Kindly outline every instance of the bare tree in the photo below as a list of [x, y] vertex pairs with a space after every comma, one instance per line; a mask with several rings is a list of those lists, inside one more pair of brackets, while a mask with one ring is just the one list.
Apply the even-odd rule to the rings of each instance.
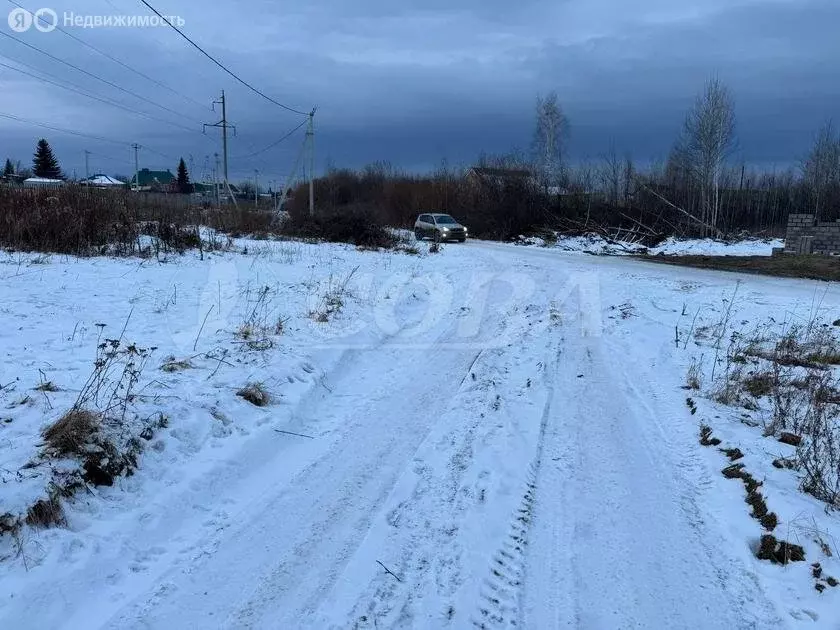
[[634, 190], [635, 168], [632, 157], [629, 153], [624, 157], [623, 172], [623, 196], [624, 194], [623, 204], [626, 208], [630, 206]]
[[840, 137], [835, 130], [830, 120], [823, 127], [818, 134], [809, 155], [802, 165], [803, 177], [813, 205], [814, 213], [818, 218], [823, 212], [832, 188], [840, 185]]
[[619, 206], [621, 202], [622, 180], [624, 167], [621, 160], [617, 155], [614, 143], [611, 141], [609, 151], [602, 156], [602, 162], [599, 172], [599, 177], [602, 189], [608, 202], [613, 206]]
[[532, 149], [534, 161], [543, 184], [546, 188], [550, 186], [559, 186], [563, 181], [565, 173], [564, 168], [565, 146], [569, 130], [569, 124], [560, 104], [556, 92], [551, 92], [544, 98], [538, 97], [536, 103], [536, 125]]
[[727, 159], [733, 149], [735, 132], [734, 100], [728, 88], [717, 77], [708, 81], [702, 94], [698, 96], [694, 105], [685, 120], [682, 135], [675, 148], [674, 157], [691, 177], [699, 189], [701, 217], [703, 223], [714, 228], [718, 227], [721, 205], [721, 183]]

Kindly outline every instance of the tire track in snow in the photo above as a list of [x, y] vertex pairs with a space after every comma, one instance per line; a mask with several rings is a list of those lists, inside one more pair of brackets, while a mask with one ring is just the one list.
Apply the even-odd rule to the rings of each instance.
[[[479, 581], [487, 569], [479, 560], [497, 543], [508, 538], [503, 526], [506, 509], [516, 498], [511, 493], [524, 473], [514, 462], [531, 461], [536, 447], [541, 418], [545, 416], [542, 401], [545, 364], [536, 361], [545, 350], [532, 351], [545, 340], [530, 333], [531, 324], [517, 344], [481, 351], [460, 381], [461, 389], [432, 432], [395, 488], [389, 505], [373, 526], [334, 591], [312, 627], [366, 629], [370, 628], [463, 627], [468, 624], [479, 598]], [[519, 315], [537, 325], [546, 309], [516, 306], [509, 315]], [[400, 582], [380, 570], [369, 572], [373, 558], [388, 558], [388, 565], [400, 578]], [[504, 566], [516, 552], [514, 544], [496, 554]], [[488, 519], [492, 519], [490, 545], [484, 545]]]
[[538, 483], [542, 466], [546, 433], [551, 416], [555, 397], [554, 374], [561, 354], [556, 349], [553, 360], [543, 364], [543, 380], [547, 395], [542, 411], [535, 455], [529, 466], [527, 478], [521, 501], [510, 518], [509, 530], [504, 540], [492, 555], [488, 574], [483, 580], [479, 595], [481, 600], [471, 621], [472, 626], [485, 630], [492, 630], [521, 627], [524, 582], [526, 569], [526, 554], [534, 511]]

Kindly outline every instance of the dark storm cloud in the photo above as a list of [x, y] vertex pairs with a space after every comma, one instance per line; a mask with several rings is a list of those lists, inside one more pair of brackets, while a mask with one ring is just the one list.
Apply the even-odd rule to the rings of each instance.
[[[379, 159], [410, 169], [434, 168], [444, 157], [451, 163], [470, 163], [481, 151], [500, 152], [529, 146], [535, 96], [556, 89], [572, 122], [570, 152], [573, 159], [596, 158], [612, 145], [644, 162], [664, 158], [696, 93], [709, 76], [716, 73], [732, 88], [738, 102], [739, 158], [758, 164], [795, 164], [824, 120], [838, 114], [840, 41], [833, 32], [840, 20], [840, 5], [834, 1], [706, 0], [689, 2], [596, 0], [454, 1], [409, 2], [316, 0], [296, 7], [269, 2], [186, 3], [173, 0], [159, 9], [185, 18], [185, 30], [236, 71], [279, 100], [307, 110], [317, 103], [319, 166], [329, 157], [337, 164], [355, 166]], [[60, 66], [2, 37], [0, 55], [61, 75], [79, 86], [194, 131], [146, 119], [0, 69], [0, 110], [88, 133], [144, 144], [143, 164], [165, 165], [174, 157], [192, 155], [198, 171], [219, 147], [217, 129], [202, 137], [200, 124], [218, 119], [206, 104], [224, 87], [238, 134], [231, 142], [231, 170], [237, 178], [250, 175], [255, 168], [275, 178], [286, 177], [302, 136], [267, 152], [247, 157], [296, 125], [301, 118], [282, 111], [239, 86], [170, 31], [159, 29], [73, 29], [73, 33], [192, 98], [179, 97], [96, 55], [60, 33], [27, 33], [22, 39], [179, 112], [176, 116]], [[42, 133], [52, 139], [66, 164], [82, 169], [82, 150], [125, 156], [128, 147], [79, 139], [0, 120], [0, 149], [28, 161], [35, 138]], [[116, 5], [107, 1], [54, 7], [82, 14], [114, 14]], [[129, 164], [106, 169], [110, 172], [130, 170]]]

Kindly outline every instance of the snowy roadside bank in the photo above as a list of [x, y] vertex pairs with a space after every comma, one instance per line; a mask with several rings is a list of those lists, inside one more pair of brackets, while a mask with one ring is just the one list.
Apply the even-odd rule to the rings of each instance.
[[598, 234], [589, 234], [580, 236], [569, 236], [559, 235], [555, 241], [537, 237], [521, 237], [518, 244], [558, 249], [565, 252], [584, 253], [598, 255], [629, 255], [638, 254], [680, 256], [686, 255], [731, 256], [771, 256], [773, 248], [784, 247], [784, 239], [747, 239], [731, 241], [722, 241], [708, 238], [702, 239], [679, 239], [671, 236], [657, 246], [649, 248], [637, 243], [609, 240]]

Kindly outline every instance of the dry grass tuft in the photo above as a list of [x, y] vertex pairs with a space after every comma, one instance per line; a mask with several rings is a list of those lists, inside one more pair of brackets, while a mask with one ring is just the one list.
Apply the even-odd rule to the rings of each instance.
[[55, 526], [62, 526], [66, 524], [66, 520], [62, 506], [57, 496], [50, 496], [49, 498], [41, 499], [35, 503], [28, 509], [25, 523], [33, 527], [47, 528]]
[[727, 467], [722, 470], [722, 474], [728, 479], [742, 479], [746, 473], [745, 473], [743, 464], [734, 464]]
[[721, 442], [719, 439], [712, 437], [712, 428], [702, 424], [700, 432], [700, 444], [704, 446], [717, 446], [721, 444]]
[[745, 456], [739, 448], [731, 448], [729, 449], [721, 449], [724, 454], [733, 462], [743, 458]]
[[784, 541], [779, 541], [769, 533], [762, 536], [757, 554], [758, 559], [768, 560], [776, 564], [787, 564], [791, 562], [805, 561], [805, 552], [803, 547]]
[[755, 490], [747, 495], [746, 501], [753, 509], [751, 516], [756, 519], [759, 520], [766, 516], [769, 512], [766, 502], [762, 494]]
[[787, 432], [783, 432], [778, 439], [779, 442], [792, 446], [797, 447], [802, 443], [802, 436]]
[[51, 449], [58, 455], [81, 455], [86, 445], [92, 442], [100, 423], [100, 417], [96, 413], [83, 409], [73, 408], [44, 430], [42, 434]]
[[341, 312], [344, 307], [346, 300], [352, 296], [349, 286], [352, 279], [360, 267], [356, 266], [348, 274], [344, 279], [338, 282], [334, 282], [332, 276], [329, 278], [327, 291], [321, 298], [319, 307], [309, 312], [311, 318], [320, 323], [327, 323], [334, 316]]
[[699, 363], [693, 362], [689, 368], [686, 378], [686, 388], [693, 390], [701, 390], [701, 375]]
[[778, 519], [777, 515], [773, 512], [769, 512], [759, 519], [760, 523], [765, 530], [769, 531], [773, 531], [778, 525]]
[[267, 391], [262, 383], [254, 382], [255, 383], [250, 383], [237, 392], [237, 396], [241, 397], [256, 406], [261, 407], [267, 406], [271, 400], [270, 394]]
[[160, 369], [165, 372], [171, 373], [194, 368], [193, 367], [189, 360], [183, 360], [177, 361], [174, 357], [170, 357], [161, 365]]
[[745, 390], [754, 397], [758, 398], [769, 395], [773, 390], [775, 382], [774, 375], [769, 372], [757, 372], [752, 373], [745, 377], [742, 383]]

